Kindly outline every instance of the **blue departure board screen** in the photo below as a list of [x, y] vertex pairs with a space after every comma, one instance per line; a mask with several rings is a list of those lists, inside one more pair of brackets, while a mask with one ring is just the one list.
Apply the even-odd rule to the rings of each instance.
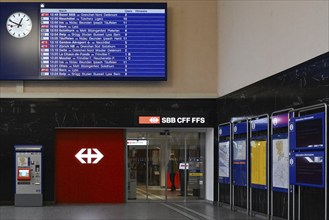
[[[24, 59], [29, 59], [37, 54], [37, 58], [27, 62], [28, 66], [20, 68], [11, 68], [6, 64], [1, 64], [0, 80], [101, 80], [158, 80], [163, 81], [167, 79], [167, 43], [166, 32], [167, 26], [166, 3], [53, 3], [25, 3], [21, 4], [7, 3], [16, 7], [16, 11], [22, 11], [31, 18], [33, 26], [31, 34], [18, 39], [2, 30], [1, 35], [5, 37], [1, 44], [5, 46], [5, 40], [12, 41], [33, 41], [34, 46]], [[20, 18], [12, 19], [14, 23], [9, 23], [15, 28], [20, 28]], [[1, 2], [1, 13], [6, 10], [6, 4]], [[1, 17], [1, 23], [8, 18], [12, 13]], [[15, 14], [16, 16], [24, 16]]]

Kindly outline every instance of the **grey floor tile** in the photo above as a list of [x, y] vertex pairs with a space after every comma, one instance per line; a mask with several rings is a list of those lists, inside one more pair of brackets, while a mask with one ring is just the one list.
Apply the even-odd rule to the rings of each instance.
[[116, 204], [106, 204], [84, 205], [57, 205], [38, 207], [24, 207], [4, 206], [0, 206], [0, 219], [3, 220], [119, 220], [123, 219], [130, 220], [140, 220], [144, 219], [157, 220], [166, 220], [205, 219], [212, 220], [217, 219], [222, 220], [239, 219], [258, 219], [249, 217], [246, 214], [237, 212], [231, 212], [229, 209], [215, 206], [206, 202], [186, 202], [174, 203], [148, 202], [142, 203], [132, 202], [134, 203]]

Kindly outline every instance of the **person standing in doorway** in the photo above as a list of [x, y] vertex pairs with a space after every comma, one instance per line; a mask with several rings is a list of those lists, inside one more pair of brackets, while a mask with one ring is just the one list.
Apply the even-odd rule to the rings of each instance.
[[178, 165], [177, 160], [175, 157], [174, 153], [171, 153], [170, 156], [167, 167], [169, 173], [171, 185], [171, 191], [176, 191], [175, 182], [175, 176], [178, 169]]

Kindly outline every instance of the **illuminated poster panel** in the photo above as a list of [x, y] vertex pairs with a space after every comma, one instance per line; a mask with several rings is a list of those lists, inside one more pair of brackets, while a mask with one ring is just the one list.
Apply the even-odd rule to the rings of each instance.
[[288, 139], [274, 139], [273, 141], [272, 162], [273, 162], [272, 169], [273, 187], [288, 189], [289, 185], [289, 150]]
[[230, 163], [229, 157], [230, 159], [229, 148], [230, 146], [229, 141], [225, 141], [227, 142], [220, 142], [219, 145], [219, 176], [222, 177], [229, 177], [229, 161]]
[[233, 160], [246, 160], [246, 142], [245, 140], [241, 140], [239, 141], [234, 141], [233, 144]]
[[243, 140], [239, 140], [233, 141], [233, 184], [239, 186], [246, 186], [247, 184], [247, 170], [246, 151], [247, 142], [244, 138]]
[[251, 184], [264, 185], [266, 185], [266, 141], [262, 140], [253, 140], [255, 141], [251, 141]]

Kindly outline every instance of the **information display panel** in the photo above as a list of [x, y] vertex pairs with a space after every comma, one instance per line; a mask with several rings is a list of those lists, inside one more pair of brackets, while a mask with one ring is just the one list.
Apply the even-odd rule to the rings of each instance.
[[325, 162], [325, 155], [323, 151], [312, 151], [310, 152], [291, 152], [289, 161], [290, 167], [290, 181], [292, 185], [298, 185], [302, 186], [315, 187], [324, 188], [325, 180], [324, 182]]
[[263, 140], [253, 140], [250, 142], [251, 146], [251, 184], [257, 187], [257, 185], [264, 186], [268, 185], [267, 184], [266, 179], [267, 174], [266, 172], [267, 150], [266, 152], [267, 145], [267, 141]]
[[[0, 80], [161, 80], [167, 80], [167, 12], [167, 3], [72, 3], [47, 2], [45, 3], [0, 3], [1, 15], [0, 23], [11, 28], [20, 27], [20, 17], [24, 21], [28, 16], [31, 32], [22, 34], [19, 39], [13, 39], [17, 36], [9, 36], [12, 31], [1, 30], [1, 47], [6, 49], [1, 57], [5, 60], [1, 64]], [[23, 12], [16, 15], [18, 20], [13, 20], [9, 25], [5, 24], [14, 12]], [[12, 59], [19, 50], [21, 55], [15, 57], [15, 61], [20, 63], [19, 67], [13, 66]], [[28, 50], [21, 51], [23, 43]], [[31, 62], [21, 62], [25, 58]], [[28, 48], [27, 45], [34, 45]]]
[[289, 125], [290, 139], [290, 150], [316, 150], [323, 149], [324, 147], [325, 136], [324, 131], [324, 112], [292, 118]]

